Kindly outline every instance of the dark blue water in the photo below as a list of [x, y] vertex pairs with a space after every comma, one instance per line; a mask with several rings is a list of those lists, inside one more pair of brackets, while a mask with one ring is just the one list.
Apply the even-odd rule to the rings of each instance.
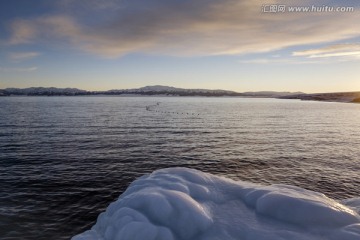
[[118, 197], [135, 178], [159, 168], [184, 166], [236, 179], [266, 184], [277, 183], [291, 184], [323, 193], [335, 199], [342, 199], [360, 196], [360, 105], [339, 103], [305, 102], [293, 100], [224, 98], [129, 97], [1, 97], [0, 102], [0, 239], [47, 239], [66, 239], [89, 228], [95, 222], [97, 215], [105, 209], [107, 205]]

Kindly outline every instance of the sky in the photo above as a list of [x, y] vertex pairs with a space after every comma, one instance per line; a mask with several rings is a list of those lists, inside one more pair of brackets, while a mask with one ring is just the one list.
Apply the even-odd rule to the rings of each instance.
[[[224, 89], [242, 92], [251, 91], [300, 91], [308, 93], [325, 92], [360, 91], [360, 2], [356, 0], [220, 0], [28, 0], [0, 0], [0, 88], [16, 87], [20, 88], [33, 87], [72, 87], [87, 90], [101, 90], [135, 88], [151, 85], [162, 85], [186, 88]], [[294, 7], [310, 7], [311, 11], [294, 12]]]

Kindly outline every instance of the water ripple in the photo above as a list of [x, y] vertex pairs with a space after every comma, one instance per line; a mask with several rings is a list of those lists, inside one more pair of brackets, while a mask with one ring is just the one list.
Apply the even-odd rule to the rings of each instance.
[[42, 240], [55, 239], [66, 239], [89, 228], [108, 204], [116, 199], [135, 178], [159, 168], [182, 166], [222, 175], [235, 179], [266, 184], [281, 183], [294, 185], [324, 193], [333, 198], [340, 199], [360, 196], [360, 105], [333, 103], [307, 102], [287, 100], [226, 98], [168, 98], [152, 97], [146, 98], [124, 97], [0, 97], [0, 238], [5, 240], [16, 239]]

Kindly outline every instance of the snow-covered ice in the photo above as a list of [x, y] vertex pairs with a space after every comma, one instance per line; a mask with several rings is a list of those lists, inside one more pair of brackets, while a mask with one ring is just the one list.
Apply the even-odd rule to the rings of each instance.
[[133, 182], [117, 201], [111, 203], [105, 212], [100, 214], [95, 225], [88, 231], [73, 237], [72, 240], [360, 240], [360, 198], [347, 200], [340, 203], [319, 193], [288, 185], [280, 185], [262, 186], [240, 181], [236, 181], [186, 168], [170, 168], [156, 171], [149, 175], [144, 176]]

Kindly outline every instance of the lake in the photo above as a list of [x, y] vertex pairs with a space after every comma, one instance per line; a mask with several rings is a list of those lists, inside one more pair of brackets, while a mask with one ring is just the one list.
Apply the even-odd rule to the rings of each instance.
[[319, 192], [338, 200], [360, 196], [360, 104], [353, 104], [273, 99], [191, 97], [0, 97], [0, 238], [5, 240], [16, 239], [67, 239], [91, 227], [100, 213], [123, 192], [130, 183], [138, 177], [157, 169], [171, 167], [188, 167], [238, 180], [269, 185], [277, 183], [294, 185]]

